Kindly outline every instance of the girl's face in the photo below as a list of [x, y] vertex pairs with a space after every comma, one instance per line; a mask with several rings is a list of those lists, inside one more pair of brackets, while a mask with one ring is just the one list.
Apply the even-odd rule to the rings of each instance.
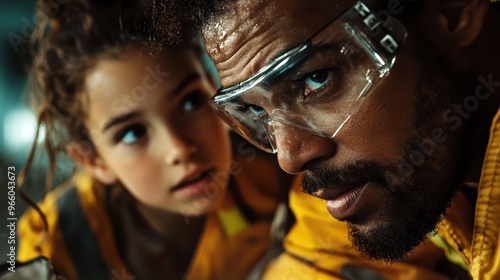
[[206, 74], [200, 62], [191, 51], [169, 49], [156, 58], [146, 54], [139, 58], [139, 51], [130, 51], [116, 59], [102, 59], [88, 72], [85, 83], [86, 95], [85, 108], [87, 113], [85, 124], [98, 154], [87, 165], [96, 178], [105, 183], [119, 182], [140, 202], [149, 206], [174, 212], [184, 215], [201, 215], [213, 210], [221, 199], [228, 181], [231, 156], [228, 133], [222, 123], [208, 105], [207, 101], [215, 90], [213, 82]]

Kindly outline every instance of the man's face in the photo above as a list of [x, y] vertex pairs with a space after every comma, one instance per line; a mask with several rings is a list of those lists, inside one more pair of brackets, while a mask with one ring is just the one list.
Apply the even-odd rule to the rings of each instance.
[[[350, 223], [350, 235], [354, 245], [370, 257], [390, 261], [402, 259], [433, 230], [452, 199], [458, 183], [456, 178], [460, 171], [460, 139], [464, 129], [460, 123], [445, 113], [461, 95], [460, 87], [452, 82], [437, 55], [421, 43], [417, 34], [409, 32], [409, 38], [398, 54], [397, 61], [390, 74], [371, 94], [358, 110], [333, 139], [324, 138], [279, 122], [273, 123], [280, 166], [289, 173], [304, 172], [303, 187], [306, 192], [326, 200], [328, 209], [332, 216]], [[245, 80], [282, 53], [302, 43], [323, 26], [356, 2], [350, 1], [334, 4], [329, 1], [316, 1], [312, 2], [276, 0], [265, 2], [238, 1], [229, 14], [221, 16], [218, 20], [205, 29], [204, 34], [207, 49], [219, 72], [223, 86], [227, 87]]]

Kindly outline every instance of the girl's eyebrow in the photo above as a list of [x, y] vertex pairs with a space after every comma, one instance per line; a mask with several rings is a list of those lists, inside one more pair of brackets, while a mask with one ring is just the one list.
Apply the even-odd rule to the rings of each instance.
[[200, 73], [192, 73], [188, 75], [176, 86], [176, 87], [171, 93], [171, 94], [169, 95], [174, 96], [180, 93], [190, 84], [196, 81], [197, 80], [201, 79], [201, 77]]
[[139, 113], [141, 112], [131, 112], [129, 113], [120, 115], [113, 118], [106, 122], [104, 127], [102, 130], [102, 132], [104, 132], [114, 126], [129, 120], [134, 118], [141, 114]]
[[[102, 132], [104, 132], [110, 128], [116, 125], [129, 120], [133, 118], [138, 116], [141, 112], [130, 112], [130, 113], [119, 115], [113, 118], [106, 122], [102, 130]], [[194, 73], [187, 75], [177, 86], [171, 93], [172, 97], [180, 93], [188, 86], [192, 83], [200, 79], [201, 79], [201, 75], [198, 73]]]

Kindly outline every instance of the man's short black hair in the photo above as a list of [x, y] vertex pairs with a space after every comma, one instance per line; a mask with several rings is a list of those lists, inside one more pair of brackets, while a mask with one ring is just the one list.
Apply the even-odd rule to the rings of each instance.
[[151, 8], [151, 21], [155, 29], [155, 40], [161, 42], [167, 43], [169, 45], [181, 43], [186, 34], [192, 34], [200, 31], [203, 25], [207, 23], [213, 16], [224, 9], [224, 6], [234, 1], [228, 0], [153, 0], [150, 2]]
[[[180, 43], [185, 35], [194, 32], [198, 32], [217, 15], [226, 12], [231, 12], [230, 5], [236, 0], [151, 0], [151, 21], [155, 29], [155, 40], [161, 42], [167, 43], [168, 45]], [[419, 11], [422, 0], [381, 0], [376, 4], [375, 10], [385, 8], [389, 1], [398, 1], [405, 7], [404, 12], [397, 16], [402, 18], [411, 16]]]

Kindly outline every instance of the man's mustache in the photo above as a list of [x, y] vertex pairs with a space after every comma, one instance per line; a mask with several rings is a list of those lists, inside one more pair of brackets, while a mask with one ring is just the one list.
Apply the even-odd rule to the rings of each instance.
[[391, 166], [387, 166], [371, 161], [357, 161], [352, 163], [349, 163], [339, 168], [332, 168], [325, 165], [318, 166], [305, 172], [302, 178], [302, 185], [303, 191], [309, 194], [312, 194], [322, 189], [337, 186], [341, 186], [360, 181], [365, 181], [370, 182], [376, 186], [388, 192], [392, 192], [393, 190], [384, 175], [389, 171], [394, 171], [395, 168]]

